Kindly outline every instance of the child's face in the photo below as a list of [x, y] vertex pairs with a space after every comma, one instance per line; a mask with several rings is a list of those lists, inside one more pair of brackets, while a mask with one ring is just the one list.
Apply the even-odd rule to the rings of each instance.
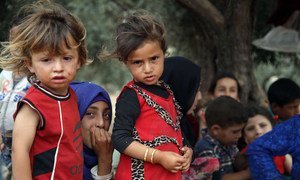
[[274, 114], [277, 114], [281, 120], [286, 120], [290, 118], [295, 115], [299, 114], [300, 112], [300, 99], [297, 99], [292, 102], [287, 104], [286, 104], [282, 106], [278, 106], [278, 105], [272, 107], [272, 112], [273, 110]]
[[162, 50], [158, 41], [146, 41], [134, 51], [129, 55], [128, 60], [126, 64], [135, 81], [143, 83], [148, 85], [152, 85], [157, 84], [163, 72], [164, 62], [164, 54]]
[[261, 115], [256, 115], [256, 116], [249, 118], [244, 128], [244, 137], [247, 143], [248, 144], [252, 143], [255, 139], [272, 130], [272, 125], [271, 123], [265, 116]]
[[94, 128], [101, 128], [107, 131], [109, 130], [109, 128], [111, 120], [110, 113], [111, 115], [110, 109], [107, 103], [103, 101], [99, 101], [90, 105], [82, 119], [82, 131], [83, 143], [92, 149], [92, 140], [91, 140], [93, 133]]
[[225, 128], [218, 127], [220, 128], [217, 131], [216, 136], [215, 138], [219, 140], [223, 145], [233, 145], [237, 143], [239, 138], [241, 137], [241, 132], [244, 126], [244, 124], [238, 124]]
[[237, 82], [233, 79], [226, 77], [218, 80], [214, 91], [214, 96], [215, 98], [221, 96], [229, 96], [237, 100], [239, 100], [238, 93], [238, 87]]
[[37, 78], [41, 81], [41, 85], [46, 87], [54, 93], [61, 95], [65, 95], [67, 93], [69, 84], [75, 78], [77, 70], [80, 68], [78, 53], [78, 48], [73, 48], [69, 49], [65, 47], [63, 49], [64, 54], [60, 55], [50, 56], [47, 51], [37, 52], [32, 54], [31, 62], [28, 62], [27, 65], [30, 71], [35, 74]]

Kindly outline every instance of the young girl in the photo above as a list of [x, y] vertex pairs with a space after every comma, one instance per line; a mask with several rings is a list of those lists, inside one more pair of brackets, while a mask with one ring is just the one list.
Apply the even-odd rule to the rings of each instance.
[[111, 133], [108, 132], [111, 123], [112, 113], [112, 108], [110, 98], [108, 93], [101, 87], [95, 84], [88, 82], [72, 82], [71, 85], [72, 88], [75, 92], [78, 98], [78, 106], [80, 114], [82, 129], [83, 147], [84, 165], [83, 178], [84, 180], [101, 179], [112, 179], [112, 161], [113, 149], [111, 141]]
[[[273, 126], [275, 125], [275, 121], [273, 120], [272, 116], [268, 110], [260, 106], [254, 105], [250, 105], [252, 106], [247, 107], [248, 120], [243, 130], [243, 137], [248, 145], [249, 145], [256, 139], [263, 135], [272, 130]], [[291, 164], [289, 161], [289, 157], [281, 156], [275, 156], [273, 159], [277, 169], [281, 174], [288, 173], [286, 174], [290, 174]], [[247, 147], [245, 147], [236, 158], [236, 164], [235, 166], [237, 171], [247, 169], [248, 167], [245, 157], [245, 153], [247, 149]]]
[[1, 54], [1, 67], [10, 70], [26, 74], [29, 78], [32, 85], [23, 100], [19, 103], [18, 108], [15, 114], [15, 122], [13, 134], [13, 148], [12, 153], [13, 175], [15, 179], [81, 179], [83, 162], [82, 153], [82, 143], [80, 122], [75, 93], [69, 88], [69, 84], [75, 77], [77, 71], [87, 60], [87, 52], [85, 40], [86, 31], [81, 22], [69, 12], [60, 5], [46, 1], [41, 1], [28, 6], [28, 11], [33, 13], [28, 14], [17, 28], [16, 36], [7, 44]]
[[238, 81], [235, 76], [231, 73], [227, 72], [221, 72], [216, 75], [212, 81], [208, 90], [209, 95], [214, 99], [215, 98], [221, 96], [229, 96], [237, 100], [240, 100], [241, 96], [241, 87]]
[[164, 58], [167, 48], [165, 37], [165, 31], [162, 24], [145, 11], [137, 11], [129, 16], [118, 25], [116, 39], [117, 43], [117, 47], [115, 51], [112, 55], [116, 55], [127, 67], [134, 79], [124, 87], [116, 103], [116, 115], [112, 137], [113, 146], [122, 153], [118, 167], [116, 172], [115, 179], [136, 179], [140, 178], [151, 179], [181, 179], [181, 171], [185, 171], [189, 168], [192, 152], [191, 148], [183, 147], [181, 130], [179, 121], [182, 116], [179, 106], [175, 100], [173, 94], [168, 85], [163, 82], [159, 81], [164, 69]]

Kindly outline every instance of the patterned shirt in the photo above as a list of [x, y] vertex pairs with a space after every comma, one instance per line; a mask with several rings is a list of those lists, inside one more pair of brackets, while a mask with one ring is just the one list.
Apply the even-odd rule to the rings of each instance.
[[257, 139], [252, 143], [250, 145], [247, 151], [248, 161], [251, 173], [253, 179], [283, 179], [284, 177], [277, 171], [272, 157], [274, 156], [290, 154], [293, 157], [292, 176], [293, 179], [299, 179], [300, 175], [300, 115], [297, 115], [288, 120], [281, 123], [275, 126], [272, 131], [271, 131]]
[[196, 144], [195, 149], [196, 158], [195, 159], [191, 165], [191, 171], [195, 171], [193, 172], [197, 174], [195, 178], [200, 179], [207, 178], [211, 178], [213, 175], [218, 174], [219, 176], [223, 176], [225, 174], [234, 172], [233, 167], [234, 158], [238, 152], [238, 149], [236, 145], [229, 146], [225, 146], [223, 145], [218, 141], [207, 134], [205, 137]]

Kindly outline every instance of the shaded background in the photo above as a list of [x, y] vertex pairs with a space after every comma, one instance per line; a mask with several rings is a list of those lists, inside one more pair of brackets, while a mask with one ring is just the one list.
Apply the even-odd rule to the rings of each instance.
[[[277, 5], [280, 1], [274, 0], [182, 0], [124, 0], [120, 1], [116, 0], [57, 0], [55, 1], [63, 5], [81, 19], [87, 30], [87, 37], [89, 53], [89, 57], [95, 61], [92, 64], [81, 69], [77, 76], [77, 80], [89, 80], [102, 86], [112, 94], [118, 94], [120, 89], [131, 77], [123, 65], [118, 60], [112, 60], [101, 62], [96, 56], [99, 51], [104, 47], [110, 47], [113, 40], [114, 30], [119, 18], [129, 10], [140, 9], [145, 9], [157, 15], [166, 25], [169, 48], [168, 52], [170, 56], [175, 55], [184, 56], [190, 59], [202, 67], [201, 78], [202, 76], [201, 89], [203, 95], [207, 91], [210, 81], [218, 71], [229, 71], [234, 73], [237, 77], [243, 89], [242, 102], [245, 103], [253, 101], [262, 103], [266, 100], [265, 89], [270, 83], [269, 79], [273, 79], [277, 77], [286, 77], [291, 78], [299, 83], [299, 53], [288, 53], [272, 52], [257, 48], [251, 44], [253, 40], [264, 36], [275, 24], [268, 21], [273, 12], [279, 9]], [[0, 14], [0, 41], [7, 41], [8, 33], [8, 26], [13, 16], [22, 5], [34, 2], [31, 0], [1, 0], [0, 5], [1, 9]], [[292, 3], [291, 0], [286, 0], [287, 3]], [[280, 13], [278, 17], [282, 19]]]

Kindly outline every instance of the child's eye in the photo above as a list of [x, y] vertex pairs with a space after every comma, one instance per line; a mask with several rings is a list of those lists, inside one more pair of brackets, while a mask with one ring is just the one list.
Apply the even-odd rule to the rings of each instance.
[[67, 61], [72, 59], [73, 58], [69, 56], [65, 56], [64, 59], [64, 60], [68, 60]]
[[43, 62], [49, 62], [51, 60], [49, 58], [45, 58], [40, 60]]
[[96, 116], [95, 115], [94, 112], [87, 112], [86, 111], [85, 116], [88, 116], [88, 118], [92, 118]]
[[155, 61], [159, 59], [159, 57], [157, 56], [153, 56], [152, 58], [151, 56], [151, 61]]
[[109, 110], [108, 112], [104, 112], [103, 114], [103, 118], [106, 120], [110, 120], [111, 119]]
[[250, 131], [254, 130], [254, 127], [251, 126], [251, 127], [246, 128], [246, 131]]
[[131, 63], [134, 64], [138, 65], [142, 63], [142, 61], [138, 60], [136, 60]]

